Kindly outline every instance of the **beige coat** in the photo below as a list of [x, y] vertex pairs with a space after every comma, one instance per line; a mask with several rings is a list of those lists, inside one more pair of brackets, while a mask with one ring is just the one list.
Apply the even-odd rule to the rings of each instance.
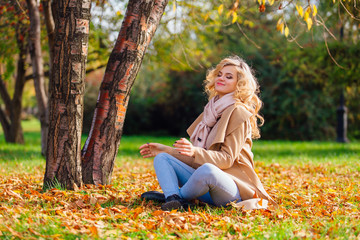
[[[235, 205], [240, 206], [244, 206], [244, 209], [248, 209], [267, 208], [268, 200], [275, 205], [276, 204], [267, 193], [254, 170], [253, 154], [251, 150], [252, 144], [250, 118], [252, 114], [242, 106], [238, 106], [232, 105], [225, 110], [221, 117], [211, 130], [207, 139], [206, 145], [206, 149], [202, 148], [196, 147], [194, 157], [186, 157], [176, 154], [174, 156], [191, 166], [196, 168], [205, 163], [211, 163], [218, 167], [228, 174], [235, 182], [238, 188], [243, 201]], [[195, 128], [202, 119], [202, 113], [187, 130], [190, 137]]]

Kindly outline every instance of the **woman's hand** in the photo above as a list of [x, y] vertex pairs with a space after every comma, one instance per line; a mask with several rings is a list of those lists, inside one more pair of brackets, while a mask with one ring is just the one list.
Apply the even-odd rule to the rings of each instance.
[[174, 145], [173, 145], [178, 152], [183, 155], [193, 157], [195, 152], [195, 148], [192, 143], [185, 138], [180, 138], [182, 139], [177, 140]]
[[154, 157], [158, 154], [162, 152], [166, 152], [166, 150], [167, 146], [162, 144], [156, 143], [147, 143], [139, 147], [140, 151], [140, 153], [143, 157], [144, 158], [149, 158]]

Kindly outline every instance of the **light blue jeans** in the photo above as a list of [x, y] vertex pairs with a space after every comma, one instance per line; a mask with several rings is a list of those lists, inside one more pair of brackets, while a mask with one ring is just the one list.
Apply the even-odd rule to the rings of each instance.
[[198, 199], [209, 204], [217, 206], [224, 206], [230, 202], [235, 201], [241, 201], [240, 193], [235, 183], [230, 176], [214, 165], [209, 163], [206, 163], [196, 169], [191, 167], [172, 156], [166, 153], [159, 153], [154, 159], [154, 167], [160, 185], [166, 197], [176, 194], [187, 200]]

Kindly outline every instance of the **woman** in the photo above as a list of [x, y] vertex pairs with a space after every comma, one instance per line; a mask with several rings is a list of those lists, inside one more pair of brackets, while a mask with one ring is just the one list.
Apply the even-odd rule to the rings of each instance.
[[144, 158], [155, 157], [154, 166], [157, 177], [164, 194], [153, 191], [144, 193], [141, 197], [150, 200], [157, 200], [163, 202], [162, 209], [166, 210], [186, 208], [188, 200], [197, 199], [216, 206], [224, 206], [233, 201], [239, 206], [244, 206], [245, 209], [266, 208], [268, 200], [274, 203], [263, 187], [254, 170], [253, 155], [251, 151], [252, 143], [252, 138], [259, 138], [260, 136], [257, 120], [259, 119], [262, 125], [264, 120], [258, 113], [262, 103], [258, 96], [259, 87], [250, 67], [239, 56], [224, 58], [214, 69], [208, 72], [205, 82], [205, 89], [209, 97], [209, 101], [203, 112], [187, 130], [190, 137], [191, 142], [184, 138], [177, 140], [172, 147], [156, 143], [148, 143], [140, 146], [140, 153]]

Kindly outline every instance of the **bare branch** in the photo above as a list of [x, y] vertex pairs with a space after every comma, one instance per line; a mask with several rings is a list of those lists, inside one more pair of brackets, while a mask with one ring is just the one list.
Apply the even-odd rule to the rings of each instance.
[[333, 34], [326, 26], [324, 21], [320, 15], [317, 16], [322, 20], [320, 21], [316, 19], [316, 23], [317, 23], [323, 26], [326, 31], [336, 40], [338, 39]]
[[261, 49], [261, 47], [254, 42], [254, 41], [249, 38], [243, 30], [238, 22], [236, 22], [237, 25], [242, 34], [244, 35], [246, 39], [252, 43], [256, 48]]
[[16, 0], [16, 2], [19, 7], [19, 8], [23, 13], [26, 17], [28, 19], [29, 19], [26, 13], [26, 12], [22, 7], [18, 0]]
[[346, 7], [341, 0], [339, 0], [339, 1], [343, 7], [346, 11], [351, 17], [352, 18], [358, 21], [360, 21], [360, 19], [355, 17]]
[[[100, 69], [107, 66], [105, 65], [107, 64], [102, 64], [93, 68], [90, 68], [86, 70], [86, 74], [90, 73], [96, 70]], [[29, 74], [29, 75], [25, 77], [25, 81], [32, 80], [33, 80], [33, 74]], [[49, 73], [50, 75], [49, 71], [45, 71], [47, 72], [44, 72], [44, 75], [45, 77], [49, 77]]]
[[327, 40], [326, 41], [325, 31], [323, 34], [324, 40], [326, 47], [328, 53], [331, 58], [335, 64], [339, 67], [343, 69], [345, 69], [344, 67], [337, 63], [337, 62], [332, 55], [328, 47]]

